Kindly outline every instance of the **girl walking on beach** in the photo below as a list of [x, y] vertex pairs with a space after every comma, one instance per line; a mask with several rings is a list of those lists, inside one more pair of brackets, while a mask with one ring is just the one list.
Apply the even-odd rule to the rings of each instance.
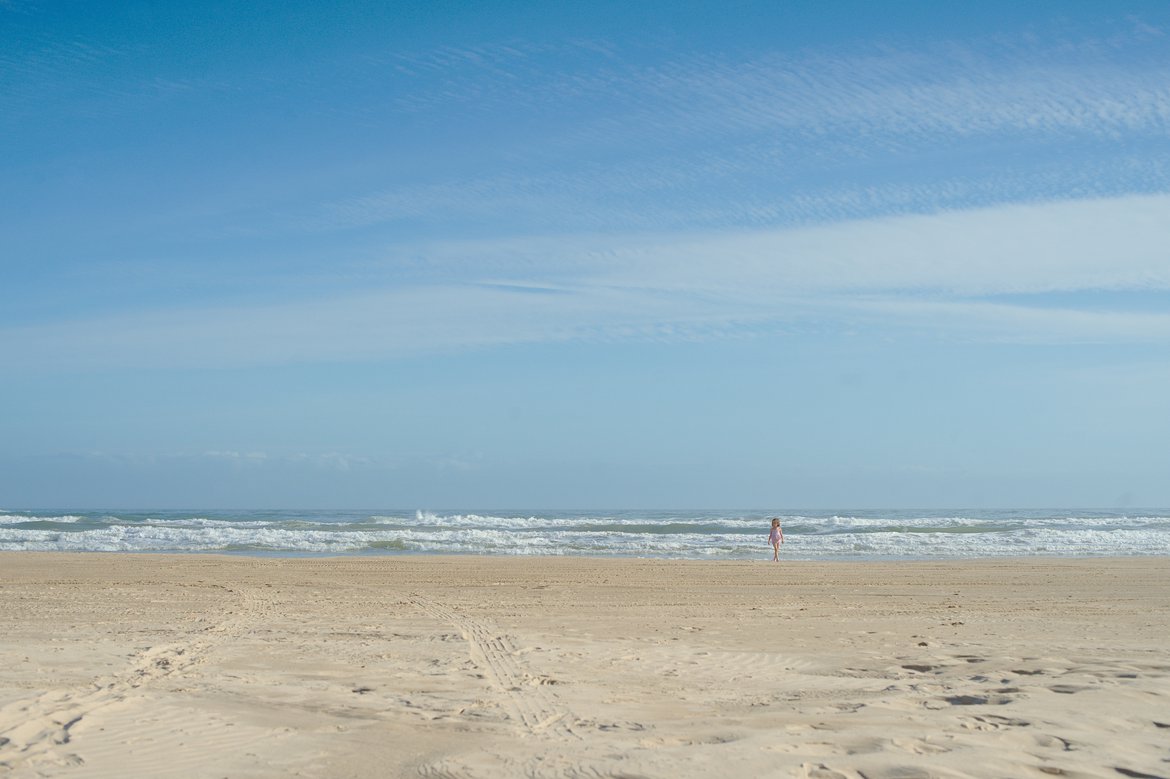
[[775, 517], [771, 521], [771, 527], [769, 537], [769, 542], [773, 546], [774, 552], [773, 560], [778, 562], [778, 558], [779, 546], [784, 543], [784, 537], [779, 518]]

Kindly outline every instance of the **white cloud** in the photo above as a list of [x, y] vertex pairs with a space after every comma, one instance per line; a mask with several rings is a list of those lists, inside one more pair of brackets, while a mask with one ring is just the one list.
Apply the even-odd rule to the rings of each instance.
[[133, 453], [102, 451], [62, 452], [51, 456], [76, 459], [116, 466], [148, 467], [173, 465], [186, 466], [228, 466], [232, 468], [245, 469], [304, 467], [320, 470], [335, 471], [347, 471], [361, 469], [391, 469], [396, 465], [384, 458], [377, 459], [362, 455], [332, 451], [285, 453], [275, 453], [263, 451], [207, 450], [200, 452], [173, 452]]
[[1170, 341], [1169, 315], [1079, 310], [1051, 305], [1033, 308], [973, 298], [1080, 291], [1170, 291], [1170, 195], [1012, 206], [851, 222], [801, 229], [680, 235], [539, 239], [410, 247], [409, 252], [441, 270], [433, 282], [268, 306], [131, 313], [98, 320], [0, 330], [0, 355], [9, 366], [34, 367], [209, 366], [376, 360], [401, 355], [509, 344], [582, 340], [720, 338], [807, 322], [846, 327], [859, 320], [891, 327], [931, 328], [960, 337], [1127, 341]]
[[957, 174], [935, 175], [926, 180], [795, 186], [763, 186], [753, 192], [748, 185], [764, 176], [784, 177], [785, 158], [801, 155], [798, 147], [780, 142], [753, 142], [680, 158], [669, 154], [644, 158], [618, 166], [590, 166], [525, 175], [511, 173], [430, 184], [406, 185], [323, 203], [278, 218], [275, 224], [258, 227], [253, 219], [245, 231], [326, 232], [397, 223], [434, 228], [461, 222], [492, 226], [521, 224], [536, 232], [555, 225], [560, 231], [577, 229], [607, 232], [710, 228], [778, 228], [935, 210], [971, 208], [1014, 202], [1042, 202], [1049, 198], [1102, 197], [1159, 192], [1170, 186], [1170, 153], [1121, 153], [1085, 158], [1072, 166], [1065, 160], [1038, 163], [1025, 169], [1003, 168], [975, 177]]
[[971, 340], [1027, 343], [1170, 343], [1170, 312], [1110, 311], [1094, 311], [1063, 308], [1034, 307], [982, 301], [934, 301], [876, 298], [848, 301], [841, 306], [859, 319], [885, 323], [895, 322], [904, 327], [913, 327], [934, 332], [949, 332]]
[[251, 451], [245, 452], [230, 450], [214, 450], [202, 453], [201, 458], [209, 460], [224, 461], [241, 466], [257, 466], [262, 465], [269, 461], [269, 456], [266, 452]]
[[[489, 45], [370, 59], [372, 70], [409, 63], [409, 74], [394, 79], [400, 99], [442, 126], [453, 121], [481, 124], [490, 135], [504, 122], [518, 166], [482, 176], [407, 183], [326, 202], [290, 215], [286, 229], [329, 230], [405, 221], [448, 224], [459, 219], [641, 229], [682, 224], [786, 224], [919, 209], [938, 202], [961, 206], [1047, 197], [1066, 192], [1103, 195], [1163, 188], [1170, 182], [1164, 160], [1150, 160], [1146, 149], [1136, 148], [1137, 166], [1110, 143], [1118, 138], [1159, 141], [1170, 128], [1170, 64], [1154, 31], [1136, 21], [1126, 32], [1072, 41], [1048, 38], [933, 43], [914, 50], [881, 45], [845, 51], [823, 49], [751, 55], [691, 54], [671, 57], [612, 45], [601, 55], [579, 46]], [[1004, 164], [1003, 155], [1028, 152], [1013, 145], [1039, 142], [1070, 150], [1056, 171], [1026, 157], [1018, 166]], [[858, 171], [857, 186], [825, 190], [820, 177], [844, 166]], [[996, 163], [973, 172], [967, 165], [974, 155]], [[997, 144], [997, 151], [964, 151], [970, 144]], [[766, 170], [772, 181], [755, 189], [749, 184]], [[881, 161], [883, 181], [871, 181], [873, 161]], [[928, 167], [957, 165], [944, 176]], [[900, 179], [911, 168], [930, 175]], [[940, 163], [933, 153], [956, 152]]]
[[582, 292], [594, 289], [619, 289], [725, 299], [741, 303], [782, 295], [902, 290], [964, 296], [1092, 290], [1170, 290], [1170, 194], [1003, 206], [861, 220], [787, 229], [560, 236], [420, 244], [397, 250], [404, 256], [423, 258], [436, 275], [552, 284]]
[[1161, 195], [1007, 206], [925, 215], [891, 217], [795, 229], [699, 235], [614, 249], [628, 261], [612, 278], [630, 286], [648, 284], [664, 288], [767, 293], [819, 290], [923, 290], [968, 295], [1116, 289], [1170, 289], [1170, 195]]
[[[866, 136], [942, 134], [965, 136], [999, 132], [1069, 131], [1108, 135], [1121, 131], [1163, 131], [1170, 120], [1170, 72], [1154, 30], [1136, 27], [1122, 35], [1068, 41], [1051, 34], [963, 42], [943, 41], [914, 48], [878, 45], [846, 50], [819, 49], [740, 56], [701, 53], [665, 58], [626, 46], [609, 45], [603, 56], [590, 56], [580, 47], [473, 47], [463, 50], [445, 49], [411, 58], [419, 82], [403, 84], [402, 107], [432, 111], [444, 103], [473, 106], [476, 111], [569, 109], [583, 101], [603, 100], [615, 110], [580, 125], [575, 137], [623, 137], [647, 131], [659, 136], [695, 133], [727, 135], [735, 132], [779, 129], [812, 138], [850, 128], [863, 143]], [[1154, 52], [1153, 58], [1134, 58], [1140, 52]], [[1129, 61], [1124, 68], [1117, 65], [1120, 54]]]

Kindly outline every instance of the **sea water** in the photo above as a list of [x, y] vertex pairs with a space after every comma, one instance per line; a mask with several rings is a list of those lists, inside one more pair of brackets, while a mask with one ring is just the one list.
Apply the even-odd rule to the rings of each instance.
[[780, 516], [787, 543], [781, 548], [784, 559], [819, 560], [944, 559], [1016, 556], [1122, 556], [1170, 554], [1170, 510], [1008, 510], [644, 511], [441, 511], [413, 510], [403, 511], [314, 510], [310, 511], [122, 511], [0, 510], [0, 551], [206, 552], [280, 556], [430, 554], [551, 555], [736, 560], [771, 559], [768, 542], [769, 516]]

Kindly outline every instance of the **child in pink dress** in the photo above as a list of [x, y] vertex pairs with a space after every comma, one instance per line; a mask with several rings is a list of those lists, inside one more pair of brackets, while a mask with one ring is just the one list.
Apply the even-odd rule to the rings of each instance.
[[780, 519], [774, 517], [771, 521], [771, 527], [769, 537], [769, 541], [774, 549], [774, 553], [773, 560], [778, 562], [778, 554], [780, 544], [784, 543], [784, 539], [783, 532], [780, 526]]

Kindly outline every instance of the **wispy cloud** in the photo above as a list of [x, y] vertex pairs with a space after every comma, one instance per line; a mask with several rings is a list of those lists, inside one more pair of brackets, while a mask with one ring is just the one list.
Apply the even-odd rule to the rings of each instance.
[[409, 256], [430, 268], [436, 278], [488, 279], [694, 294], [744, 300], [744, 296], [830, 292], [915, 291], [967, 296], [1119, 289], [1168, 289], [1170, 272], [1162, 247], [1170, 243], [1170, 194], [1009, 205], [839, 222], [792, 228], [521, 237], [490, 241], [459, 241], [416, 244], [390, 250], [388, 263]]
[[1170, 195], [1009, 206], [858, 221], [788, 230], [721, 233], [673, 238], [661, 244], [622, 249], [630, 256], [629, 270], [614, 275], [636, 285], [643, 274], [670, 286], [697, 289], [757, 289], [767, 293], [783, 290], [926, 290], [958, 295], [979, 295], [1088, 289], [1170, 289], [1170, 270], [1163, 248], [1170, 239]]
[[[1170, 189], [1170, 157], [1161, 141], [1170, 127], [1170, 64], [1163, 31], [1134, 18], [1096, 36], [1069, 37], [1055, 30], [993, 39], [925, 43], [878, 42], [845, 50], [666, 52], [632, 41], [494, 41], [416, 51], [319, 51], [310, 66], [279, 73], [262, 63], [238, 73], [152, 72], [147, 49], [77, 38], [62, 41], [43, 29], [17, 50], [0, 54], [0, 66], [14, 77], [0, 80], [0, 96], [13, 123], [21, 105], [36, 116], [57, 109], [142, 117], [164, 97], [187, 109], [235, 111], [275, 92], [302, 114], [329, 118], [313, 125], [311, 143], [346, 148], [358, 127], [378, 128], [377, 143], [340, 156], [336, 170], [310, 166], [255, 173], [177, 205], [175, 215], [123, 214], [117, 225], [185, 227], [201, 237], [216, 232], [235, 238], [407, 226], [415, 233], [500, 234], [500, 225], [540, 233], [784, 226], [1061, 197], [1109, 196]], [[475, 165], [428, 166], [407, 176], [385, 161], [391, 148], [408, 160], [412, 154], [475, 158]], [[1050, 150], [1076, 146], [1075, 154], [1046, 157], [1028, 143]], [[353, 173], [368, 166], [368, 179]]]
[[[402, 106], [438, 124], [469, 121], [512, 140], [514, 164], [486, 175], [404, 183], [301, 208], [285, 220], [296, 229], [327, 230], [405, 222], [433, 225], [506, 219], [539, 229], [653, 229], [686, 225], [719, 226], [785, 225], [1068, 196], [1107, 196], [1170, 189], [1170, 167], [1160, 141], [1170, 129], [1170, 61], [1161, 45], [1161, 31], [1135, 20], [1112, 34], [1071, 40], [1056, 36], [939, 43], [913, 48], [876, 44], [861, 50], [809, 50], [793, 53], [694, 54], [646, 60], [644, 53], [613, 45], [599, 53], [585, 47], [497, 45], [373, 59], [371, 75], [395, 62], [395, 89]], [[970, 148], [982, 144], [1017, 150], [1005, 160], [992, 155], [973, 168]], [[1063, 155], [1048, 161], [1030, 143], [1047, 151], [1076, 145], [1075, 166]]]
[[255, 470], [265, 468], [287, 468], [291, 466], [328, 471], [347, 471], [357, 469], [391, 469], [396, 465], [384, 458], [378, 459], [362, 455], [332, 451], [306, 452], [273, 452], [254, 450], [207, 450], [190, 452], [138, 452], [134, 453], [107, 451], [64, 452], [48, 456], [61, 457], [113, 466], [144, 467], [186, 466], [191, 467], [208, 466], [227, 467], [238, 470]]
[[1071, 165], [1065, 160], [983, 172], [979, 176], [939, 173], [929, 180], [782, 186], [771, 190], [750, 188], [756, 180], [772, 174], [784, 185], [781, 145], [754, 143], [747, 147], [693, 155], [684, 163], [673, 157], [650, 157], [619, 166], [585, 166], [573, 170], [524, 175], [510, 173], [430, 184], [402, 186], [319, 204], [308, 210], [285, 214], [259, 229], [319, 233], [403, 223], [432, 229], [453, 223], [476, 225], [522, 224], [537, 233], [553, 229], [603, 232], [788, 227], [901, 214], [925, 213], [1022, 202], [1159, 193], [1170, 189], [1170, 152], [1128, 153], [1120, 150]]
[[1003, 132], [1079, 132], [1108, 135], [1120, 132], [1163, 130], [1170, 119], [1170, 90], [1166, 78], [1169, 69], [1164, 61], [1138, 69], [1113, 67], [1103, 60], [1057, 63], [1045, 60], [1042, 50], [1004, 60], [972, 51], [962, 58], [951, 52], [890, 53], [865, 57], [817, 57], [796, 61], [786, 58], [738, 64], [709, 61], [689, 62], [633, 80], [633, 84], [651, 83], [651, 94], [676, 110], [655, 125], [688, 126], [703, 132], [776, 128], [810, 137], [843, 130], [866, 133], [871, 139], [883, 134], [916, 138], [936, 134], [964, 137]]
[[593, 238], [591, 244], [562, 239], [418, 246], [411, 251], [451, 270], [432, 280], [331, 298], [264, 306], [150, 312], [86, 321], [0, 331], [0, 358], [21, 367], [90, 368], [137, 366], [228, 366], [330, 361], [350, 362], [517, 343], [736, 337], [811, 323], [846, 329], [865, 323], [907, 332], [929, 328], [936, 337], [1064, 342], [1170, 342], [1170, 314], [1080, 309], [1067, 305], [1029, 306], [998, 296], [1108, 290], [1169, 291], [1170, 271], [1163, 248], [1170, 245], [1170, 196], [1150, 196], [983, 209], [926, 216], [897, 217], [787, 230]]
[[[417, 92], [409, 80], [401, 84], [405, 108], [433, 110], [444, 103], [474, 104], [478, 112], [501, 104], [513, 109], [569, 111], [580, 102], [604, 101], [613, 111], [591, 122], [574, 122], [583, 134], [617, 135], [624, 139], [648, 130], [660, 139], [664, 133], [732, 134], [738, 131], [781, 130], [812, 138], [847, 129], [856, 131], [860, 144], [883, 135], [919, 137], [935, 133], [963, 136], [1000, 132], [1066, 131], [1108, 135], [1118, 131], [1163, 130], [1170, 118], [1170, 87], [1165, 76], [1170, 65], [1160, 48], [1163, 31], [1133, 19], [1126, 28], [1104, 36], [1070, 39], [1049, 34], [966, 41], [942, 41], [916, 46], [877, 43], [859, 50], [808, 49], [793, 53], [694, 54], [645, 62], [647, 53], [611, 43], [601, 56], [579, 47], [570, 54], [566, 46], [485, 46], [398, 57], [417, 66], [407, 74], [418, 79]], [[432, 90], [430, 78], [437, 75], [455, 89]], [[1120, 55], [1127, 60], [1125, 68], [1116, 64]]]
[[1024, 343], [1105, 344], [1128, 343], [1170, 343], [1170, 312], [1104, 311], [1032, 306], [984, 301], [950, 300], [919, 300], [900, 298], [851, 299], [842, 304], [857, 321], [879, 326], [893, 322], [904, 328], [916, 328], [924, 332], [944, 332], [965, 340]]

